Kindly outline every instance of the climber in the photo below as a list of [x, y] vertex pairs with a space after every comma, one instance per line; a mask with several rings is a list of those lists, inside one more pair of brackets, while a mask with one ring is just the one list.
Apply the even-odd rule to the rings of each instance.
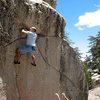
[[31, 64], [35, 66], [36, 66], [35, 57], [34, 52], [35, 54], [36, 48], [36, 37], [37, 39], [36, 28], [35, 27], [31, 27], [29, 31], [27, 31], [24, 29], [23, 28], [21, 33], [24, 34], [26, 34], [27, 38], [26, 39], [26, 44], [25, 45], [21, 47], [16, 49], [15, 59], [14, 60], [14, 64], [20, 64], [21, 53], [22, 54], [24, 54], [29, 53], [31, 56]]

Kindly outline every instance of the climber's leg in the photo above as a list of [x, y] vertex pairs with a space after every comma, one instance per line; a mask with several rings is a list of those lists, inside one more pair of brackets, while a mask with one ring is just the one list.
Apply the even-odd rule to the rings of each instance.
[[36, 66], [35, 60], [35, 56], [33, 55], [31, 56], [32, 60], [31, 63], [32, 65]]
[[21, 56], [20, 50], [21, 49], [17, 48], [15, 54], [14, 63], [16, 64], [20, 64], [20, 60]]
[[24, 46], [16, 49], [16, 52], [14, 60], [14, 64], [20, 64], [21, 53], [22, 54], [27, 54], [25, 53], [30, 52], [30, 47], [26, 45], [24, 45]]
[[16, 52], [14, 62], [16, 64], [20, 64], [21, 53], [22, 54], [30, 53], [31, 57], [31, 64], [35, 66], [36, 66], [34, 53], [36, 50], [34, 46], [24, 45], [26, 46], [21, 47], [16, 49]]
[[34, 46], [32, 46], [32, 52], [30, 52], [31, 54], [30, 53], [31, 57], [31, 63], [32, 65], [36, 66], [35, 55], [34, 54], [36, 51], [36, 47]]

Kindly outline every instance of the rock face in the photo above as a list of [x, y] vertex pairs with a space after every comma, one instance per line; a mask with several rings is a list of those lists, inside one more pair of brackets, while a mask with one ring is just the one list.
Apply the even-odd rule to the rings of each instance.
[[[55, 7], [55, 0], [4, 0], [0, 0], [0, 100], [58, 100], [54, 93], [58, 93], [61, 97], [61, 100], [65, 100], [61, 93], [64, 92], [69, 99], [70, 100], [87, 100], [87, 87], [82, 69], [82, 68], [73, 49], [68, 45], [66, 41], [63, 40], [64, 34], [65, 21], [63, 17], [56, 12]], [[35, 26], [37, 29], [38, 38], [37, 39], [37, 43], [36, 62], [37, 66], [35, 67], [30, 64], [30, 60], [28, 55], [22, 55], [21, 58], [21, 64], [17, 65], [14, 65], [13, 62], [16, 48], [25, 44], [25, 40], [23, 39], [17, 40], [20, 36], [20, 32], [22, 28], [27, 28], [27, 29], [32, 26]]]
[[42, 0], [48, 3], [53, 7], [55, 8], [56, 6], [56, 0]]
[[97, 87], [91, 90], [89, 90], [89, 95], [88, 100], [100, 100], [100, 87]]

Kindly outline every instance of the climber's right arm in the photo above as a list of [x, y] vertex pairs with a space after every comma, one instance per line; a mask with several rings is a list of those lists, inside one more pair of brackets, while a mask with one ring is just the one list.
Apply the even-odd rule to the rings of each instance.
[[26, 34], [30, 32], [25, 30], [23, 29], [22, 29], [22, 33], [25, 33]]

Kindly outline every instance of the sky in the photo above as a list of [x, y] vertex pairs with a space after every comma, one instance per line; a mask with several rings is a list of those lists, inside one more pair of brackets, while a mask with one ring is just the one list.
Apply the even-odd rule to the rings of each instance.
[[76, 47], [78, 47], [81, 53], [83, 53], [82, 57], [83, 56], [84, 57], [89, 54], [87, 54], [87, 53], [89, 49], [89, 42], [88, 40], [89, 36], [95, 36], [98, 32], [99, 30], [100, 32], [100, 0], [57, 0], [57, 5], [56, 9], [58, 13], [59, 13], [65, 18], [66, 22], [65, 33], [69, 33], [69, 38], [75, 43], [71, 46]]

